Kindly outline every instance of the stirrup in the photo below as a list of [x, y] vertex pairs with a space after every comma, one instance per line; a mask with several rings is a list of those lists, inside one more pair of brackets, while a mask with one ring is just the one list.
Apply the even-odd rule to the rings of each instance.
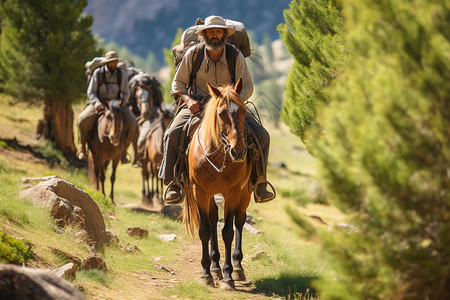
[[[168, 185], [167, 185], [163, 195], [163, 198], [164, 202], [170, 205], [173, 204], [179, 204], [183, 202], [184, 198], [184, 186], [179, 179], [175, 179], [171, 181], [170, 181]], [[168, 200], [167, 198], [167, 194], [171, 186], [175, 185], [173, 186], [179, 186], [180, 190], [180, 198], [176, 199], [172, 199]]]
[[[264, 203], [268, 202], [272, 200], [276, 197], [276, 192], [272, 184], [267, 180], [263, 177], [259, 177], [257, 181], [254, 185], [253, 187], [253, 191], [254, 201], [257, 203]], [[273, 193], [273, 197], [266, 199], [261, 199], [257, 194], [257, 188], [260, 184], [264, 184], [262, 183], [266, 183], [271, 189]]]

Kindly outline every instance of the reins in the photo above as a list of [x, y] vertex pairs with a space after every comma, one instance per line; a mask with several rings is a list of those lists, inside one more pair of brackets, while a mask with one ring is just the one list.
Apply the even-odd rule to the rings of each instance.
[[[217, 121], [221, 141], [220, 145], [212, 152], [208, 153], [207, 154], [203, 147], [200, 140], [200, 126], [197, 136], [198, 142], [203, 155], [204, 155], [207, 161], [213, 166], [216, 171], [220, 173], [224, 170], [225, 166], [226, 157], [227, 153], [231, 147], [229, 143], [225, 138], [220, 130], [220, 126], [219, 125]], [[208, 157], [216, 153], [220, 149], [223, 144], [223, 149], [224, 155], [222, 165], [219, 169]]]
[[[230, 143], [228, 141], [225, 137], [225, 135], [221, 129], [218, 120], [219, 119], [218, 112], [216, 112], [216, 122], [219, 135], [221, 143], [218, 146], [215, 150], [209, 153], [206, 153], [200, 140], [200, 130], [203, 123], [201, 124], [199, 129], [198, 130], [197, 139], [201, 150], [206, 159], [214, 168], [217, 172], [221, 173], [225, 169], [225, 165], [227, 154], [231, 147]], [[223, 151], [224, 155], [222, 163], [222, 166], [219, 168], [213, 163], [209, 157], [210, 156], [218, 152], [218, 151], [221, 147], [222, 145], [223, 147]], [[246, 128], [247, 127], [244, 127], [244, 133]]]
[[[103, 132], [103, 136], [107, 138], [108, 138], [113, 145], [116, 146], [120, 144], [120, 141], [121, 135], [119, 135], [119, 139], [117, 143], [112, 143], [112, 142], [109, 138], [110, 131], [112, 127], [114, 122], [109, 122], [108, 126], [106, 128], [105, 132]], [[123, 127], [123, 120], [121, 120], [119, 130], [120, 133], [122, 133]], [[105, 106], [105, 110], [108, 109], [111, 111], [114, 111], [108, 107], [107, 109]], [[103, 114], [103, 118], [106, 118], [104, 111]], [[114, 119], [115, 121], [115, 117], [113, 113]]]

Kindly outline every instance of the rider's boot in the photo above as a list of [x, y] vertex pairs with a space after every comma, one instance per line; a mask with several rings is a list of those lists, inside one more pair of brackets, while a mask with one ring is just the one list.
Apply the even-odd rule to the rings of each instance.
[[179, 204], [183, 202], [183, 198], [180, 186], [176, 184], [171, 184], [173, 185], [170, 185], [166, 194], [165, 200], [167, 204]]
[[127, 156], [127, 152], [126, 150], [122, 152], [121, 160], [122, 164], [126, 164], [131, 162], [130, 161]]
[[255, 202], [260, 203], [262, 203], [270, 201], [274, 199], [275, 197], [274, 193], [270, 192], [272, 191], [267, 190], [267, 183], [261, 183], [257, 186], [256, 193]]
[[82, 145], [80, 149], [78, 150], [77, 154], [77, 158], [80, 160], [86, 160], [87, 158], [86, 152], [86, 148], [85, 145]]
[[142, 167], [143, 161], [143, 154], [140, 150], [139, 152], [135, 153], [135, 157], [132, 164], [132, 167], [137, 167], [135, 168]]

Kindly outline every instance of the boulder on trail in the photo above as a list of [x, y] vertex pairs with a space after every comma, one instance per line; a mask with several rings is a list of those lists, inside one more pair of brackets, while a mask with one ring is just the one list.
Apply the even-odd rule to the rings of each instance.
[[96, 254], [92, 254], [82, 260], [80, 268], [82, 270], [89, 270], [94, 269], [102, 271], [107, 271], [107, 267], [106, 263], [100, 255]]
[[138, 227], [128, 227], [126, 233], [131, 236], [146, 237], [148, 236], [148, 230]]
[[80, 291], [68, 282], [47, 270], [39, 269], [35, 269], [9, 264], [0, 264], [0, 299], [28, 299], [51, 300], [56, 299], [61, 300], [65, 299], [70, 300], [80, 300], [85, 298]]
[[[50, 180], [42, 181], [35, 186], [22, 191], [19, 195], [20, 198], [27, 198], [35, 205], [41, 207], [47, 207], [52, 211], [53, 215], [65, 219], [70, 223], [74, 223], [80, 226], [84, 226], [83, 228], [87, 233], [92, 244], [96, 248], [101, 248], [109, 241], [105, 229], [105, 223], [100, 210], [96, 202], [86, 193], [71, 183], [61, 179], [55, 178]], [[81, 219], [85, 219], [83, 223]]]

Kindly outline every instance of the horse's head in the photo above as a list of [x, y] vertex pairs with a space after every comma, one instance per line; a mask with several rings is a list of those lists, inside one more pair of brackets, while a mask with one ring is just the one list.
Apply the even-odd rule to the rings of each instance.
[[118, 100], [111, 100], [106, 102], [106, 106], [104, 116], [105, 123], [103, 135], [108, 138], [111, 143], [115, 146], [118, 146], [120, 142], [120, 138], [123, 128], [122, 105], [122, 99]]
[[151, 115], [153, 107], [154, 100], [153, 99], [153, 92], [146, 87], [137, 86], [135, 94], [136, 101], [140, 112], [142, 117], [145, 119], [149, 119]]
[[229, 153], [234, 162], [238, 162], [245, 161], [247, 152], [245, 129], [245, 116], [246, 106], [240, 95], [243, 85], [241, 77], [235, 86], [229, 86], [221, 88], [214, 87], [208, 83], [209, 91], [212, 97], [209, 101], [205, 111], [204, 122], [209, 125], [209, 136], [211, 136], [213, 145], [217, 147], [222, 143], [227, 148], [229, 148]]
[[156, 78], [146, 73], [137, 76], [136, 81], [134, 89], [134, 97], [136, 100], [136, 104], [141, 116], [145, 119], [151, 119], [153, 112], [153, 107], [158, 107], [162, 102], [162, 94], [161, 90], [160, 85]]

